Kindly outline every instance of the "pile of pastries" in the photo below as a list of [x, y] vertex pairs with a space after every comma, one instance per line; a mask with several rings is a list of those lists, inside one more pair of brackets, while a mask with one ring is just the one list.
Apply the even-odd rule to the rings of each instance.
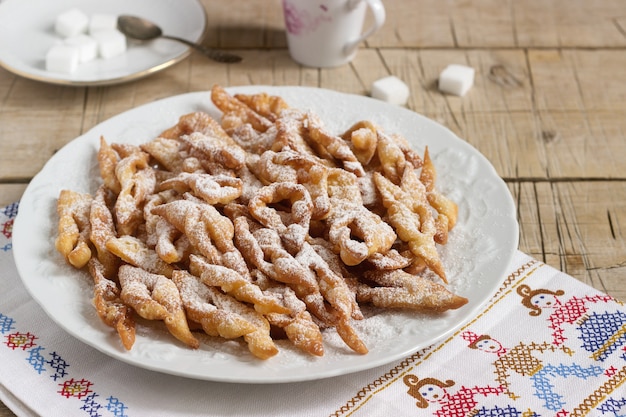
[[219, 121], [203, 111], [182, 115], [177, 124], [139, 146], [101, 140], [97, 155], [102, 185], [92, 194], [62, 189], [57, 206], [59, 218], [56, 248], [74, 268], [88, 270], [94, 284], [93, 302], [100, 318], [117, 331], [125, 348], [132, 349], [135, 339], [136, 316], [162, 322], [172, 336], [191, 348], [200, 348], [200, 331], [214, 337], [240, 340], [256, 358], [267, 359], [279, 353], [275, 340], [286, 339], [303, 352], [318, 356], [324, 355], [323, 333], [333, 328], [350, 349], [363, 355], [369, 350], [353, 324], [364, 317], [361, 308], [368, 304], [380, 309], [403, 309], [439, 312], [463, 306], [468, 300], [448, 290], [445, 269], [438, 252], [438, 245], [445, 245], [457, 218], [457, 205], [435, 188], [436, 172], [427, 150], [419, 156], [401, 136], [387, 133], [370, 121], [360, 121], [341, 134], [331, 133], [315, 113], [291, 107], [282, 98], [264, 93], [232, 95], [216, 84], [211, 91], [212, 101], [222, 114]]

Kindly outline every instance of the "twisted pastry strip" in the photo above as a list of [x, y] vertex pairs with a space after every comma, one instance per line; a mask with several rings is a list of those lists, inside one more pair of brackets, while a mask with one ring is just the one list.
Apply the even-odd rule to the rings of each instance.
[[387, 211], [387, 218], [394, 227], [399, 237], [408, 244], [409, 250], [416, 256], [424, 260], [427, 266], [445, 282], [447, 282], [444, 269], [435, 246], [434, 236], [437, 231], [431, 208], [426, 198], [426, 192], [424, 184], [420, 181], [414, 169], [404, 169], [401, 181], [398, 187], [380, 173], [374, 173], [374, 180], [383, 200], [383, 204]]
[[170, 279], [162, 275], [153, 274], [142, 269], [127, 265], [122, 265], [119, 271], [119, 277], [121, 288], [121, 299], [130, 306], [142, 317], [148, 320], [162, 320], [171, 334], [186, 345], [195, 349], [199, 347], [199, 342], [190, 331], [179, 291], [174, 282]]
[[106, 249], [127, 263], [136, 267], [142, 268], [152, 273], [162, 275], [171, 278], [174, 267], [163, 261], [155, 251], [147, 246], [146, 243], [133, 236], [127, 235], [116, 238], [111, 238], [106, 241]]
[[222, 124], [225, 128], [227, 132], [231, 129], [244, 124], [250, 124], [256, 131], [263, 132], [271, 127], [273, 123], [269, 120], [253, 110], [244, 103], [229, 94], [220, 86], [214, 85], [211, 90], [211, 98], [216, 107], [224, 113], [222, 120]]
[[[309, 194], [305, 187], [299, 184], [280, 182], [262, 187], [248, 203], [249, 212], [261, 224], [278, 232], [287, 248], [292, 253], [297, 252], [307, 237], [312, 214], [313, 205]], [[269, 205], [289, 200], [289, 214], [286, 221], [290, 224], [286, 224], [276, 210]]]
[[200, 324], [205, 332], [209, 335], [214, 336], [219, 336], [228, 339], [234, 339], [250, 333], [256, 330], [255, 326], [240, 315], [235, 312], [218, 308], [214, 303], [217, 296], [217, 290], [203, 284], [199, 278], [186, 271], [175, 271], [171, 279], [176, 285], [179, 290], [184, 307], [189, 319]]
[[196, 255], [190, 255], [190, 270], [200, 277], [201, 281], [208, 286], [215, 287], [219, 287], [226, 293], [231, 295], [240, 301], [247, 302], [254, 305], [255, 310], [262, 314], [275, 313], [287, 313], [290, 311], [282, 305], [281, 301], [276, 294], [263, 292], [260, 287], [251, 282], [235, 271], [229, 268], [219, 265], [211, 264], [201, 257]]
[[365, 272], [365, 278], [379, 285], [379, 287], [370, 287], [361, 283], [357, 288], [357, 297], [360, 302], [369, 302], [378, 307], [391, 308], [403, 308], [421, 311], [444, 311], [461, 307], [469, 301], [465, 298], [454, 294], [442, 285], [423, 277], [413, 275], [402, 270]]
[[275, 152], [271, 150], [265, 151], [259, 158], [254, 166], [254, 173], [266, 184], [281, 182], [295, 183], [303, 185], [309, 193], [313, 204], [311, 215], [312, 219], [322, 219], [326, 217], [330, 209], [330, 204], [327, 187], [328, 168], [319, 161], [319, 159], [311, 155], [304, 155], [289, 149], [284, 149], [279, 152]]
[[186, 258], [189, 254], [191, 247], [188, 238], [169, 222], [161, 216], [155, 214], [151, 211], [156, 207], [175, 200], [177, 196], [176, 192], [172, 190], [168, 190], [155, 194], [147, 201], [144, 207], [144, 213], [146, 237], [146, 242], [149, 247], [153, 247], [160, 258], [164, 261], [170, 264], [178, 262]]
[[94, 291], [93, 302], [99, 317], [106, 324], [116, 330], [125, 349], [130, 350], [134, 344], [136, 335], [135, 322], [133, 315], [133, 310], [122, 301], [120, 297], [121, 291], [115, 282], [104, 277], [105, 267], [95, 258], [91, 258], [88, 264], [89, 272], [93, 279], [94, 283]]
[[320, 147], [325, 152], [319, 152], [328, 154], [334, 159], [339, 160], [345, 170], [354, 174], [358, 177], [365, 176], [365, 171], [358, 158], [357, 158], [348, 144], [343, 138], [330, 134], [323, 126], [323, 124], [319, 117], [312, 113], [307, 113], [305, 118], [304, 125], [307, 130], [308, 136], [306, 136], [315, 146], [319, 151]]
[[132, 235], [143, 219], [142, 206], [148, 196], [154, 192], [156, 181], [154, 171], [149, 165], [149, 154], [139, 151], [134, 152], [120, 160], [115, 169], [115, 174], [121, 186], [115, 205], [115, 212], [117, 224], [117, 230], [120, 235]]
[[102, 274], [108, 278], [112, 278], [116, 276], [120, 261], [118, 257], [110, 252], [106, 247], [106, 242], [111, 238], [116, 238], [116, 232], [113, 217], [108, 205], [109, 195], [109, 190], [103, 185], [98, 188], [92, 201], [89, 215], [90, 231], [90, 239], [96, 250], [97, 257], [99, 262], [102, 266]]
[[195, 195], [211, 205], [220, 204], [226, 204], [240, 197], [243, 189], [243, 181], [239, 178], [226, 175], [214, 175], [199, 173], [192, 173], [182, 172], [174, 177], [163, 181], [159, 185], [159, 190], [163, 190], [172, 189], [181, 194], [191, 191]]
[[352, 174], [340, 169], [332, 169], [328, 177], [328, 191], [331, 205], [331, 209], [328, 216], [325, 220], [329, 228], [328, 233], [328, 239], [334, 246], [345, 264], [351, 266], [359, 264], [373, 254], [378, 252], [385, 253], [389, 250], [396, 239], [396, 235], [391, 227], [378, 216], [363, 205], [360, 189], [356, 181], [356, 177]]
[[420, 181], [424, 184], [426, 191], [426, 197], [430, 205], [437, 211], [438, 215], [435, 221], [437, 231], [434, 238], [437, 243], [443, 244], [447, 243], [449, 229], [450, 231], [456, 223], [458, 215], [458, 206], [451, 200], [439, 192], [435, 189], [436, 173], [435, 169], [429, 154], [428, 148], [426, 148], [424, 155], [423, 165], [420, 176]]
[[91, 257], [92, 254], [89, 245], [89, 238], [91, 226], [89, 221], [89, 217], [93, 198], [88, 194], [84, 194], [69, 190], [62, 190], [57, 201], [57, 212], [59, 217], [58, 230], [58, 235], [55, 241], [55, 247], [71, 265], [79, 269], [85, 266]]

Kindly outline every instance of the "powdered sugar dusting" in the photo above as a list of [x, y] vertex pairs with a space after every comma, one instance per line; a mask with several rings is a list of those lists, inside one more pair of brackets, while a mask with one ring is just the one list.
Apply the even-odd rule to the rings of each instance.
[[96, 179], [97, 165], [94, 154], [100, 135], [136, 145], [174, 123], [180, 114], [201, 109], [219, 117], [206, 93], [195, 93], [155, 102], [109, 120], [58, 152], [31, 184], [24, 195], [14, 230], [14, 241], [16, 262], [24, 282], [33, 296], [60, 325], [84, 342], [120, 360], [158, 371], [200, 379], [257, 383], [298, 381], [321, 378], [365, 369], [397, 359], [448, 334], [473, 315], [498, 287], [504, 271], [516, 246], [517, 232], [514, 209], [508, 191], [484, 157], [441, 126], [411, 112], [365, 98], [315, 89], [259, 86], [236, 89], [230, 91], [249, 93], [264, 91], [281, 96], [292, 105], [304, 109], [311, 108], [325, 121], [330, 132], [342, 132], [358, 120], [367, 118], [391, 133], [396, 132], [405, 135], [417, 151], [428, 145], [439, 174], [437, 186], [459, 204], [459, 223], [450, 234], [448, 244], [439, 250], [453, 291], [470, 298], [470, 303], [462, 309], [440, 315], [393, 313], [372, 314], [364, 309], [365, 319], [353, 323], [371, 353], [364, 356], [351, 353], [333, 329], [324, 330], [326, 354], [320, 359], [301, 354], [287, 342], [277, 341], [281, 353], [270, 361], [261, 362], [246, 355], [246, 347], [235, 341], [224, 342], [208, 336], [202, 336], [200, 350], [194, 351], [174, 342], [160, 324], [140, 321], [136, 345], [129, 355], [122, 351], [91, 309], [85, 307], [88, 279], [64, 265], [49, 247], [50, 238], [56, 231], [50, 216], [51, 206], [61, 188], [70, 188], [85, 192], [94, 192], [99, 184]]

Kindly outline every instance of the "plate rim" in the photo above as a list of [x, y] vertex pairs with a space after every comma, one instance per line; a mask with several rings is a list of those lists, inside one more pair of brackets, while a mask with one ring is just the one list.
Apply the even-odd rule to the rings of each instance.
[[[391, 357], [353, 367], [346, 371], [339, 368], [309, 375], [296, 374], [279, 377], [271, 376], [265, 377], [261, 376], [249, 377], [243, 380], [239, 377], [231, 377], [227, 375], [198, 375], [174, 369], [165, 369], [161, 367], [138, 363], [129, 355], [122, 354], [115, 354], [93, 343], [89, 343], [76, 334], [74, 330], [66, 328], [63, 324], [59, 322], [33, 293], [29, 285], [24, 281], [23, 265], [18, 260], [18, 253], [22, 250], [20, 242], [20, 231], [24, 221], [19, 209], [15, 220], [13, 236], [18, 238], [18, 242], [14, 246], [14, 255], [16, 259], [16, 264], [20, 278], [31, 296], [37, 303], [56, 324], [84, 344], [102, 352], [108, 356], [141, 368], [178, 376], [194, 379], [221, 382], [265, 384], [299, 382], [327, 378], [365, 370], [392, 362], [413, 352], [428, 346], [448, 336], [474, 317], [488, 302], [492, 295], [486, 297], [479, 303], [475, 305], [459, 320], [438, 335], [436, 339], [425, 341]], [[491, 290], [492, 294], [498, 290], [505, 278], [504, 274], [515, 254], [519, 243], [519, 227], [516, 210], [513, 198], [505, 183], [485, 156], [467, 142], [460, 138], [445, 126], [425, 116], [406, 108], [398, 108], [398, 110], [413, 117], [418, 117], [436, 125], [438, 129], [444, 129], [461, 144], [482, 160], [490, 169], [500, 185], [508, 193], [511, 212], [507, 211], [506, 219], [512, 223], [514, 234], [510, 236], [508, 252], [504, 254], [506, 267], [502, 264], [495, 284]], [[182, 100], [187, 97], [204, 97], [211, 92], [201, 91], [182, 94], [165, 98], [135, 107], [110, 118], [100, 123], [81, 135], [69, 142], [46, 163], [42, 169], [33, 179], [23, 194], [27, 202], [31, 192], [31, 187], [37, 184], [36, 179], [45, 174], [47, 165], [54, 163], [62, 154], [64, 149], [70, 149], [70, 144], [80, 140], [87, 140], [94, 135], [98, 128], [104, 123], [114, 123], [119, 116], [122, 120], [127, 113], [143, 108], [164, 104], [171, 100]], [[257, 91], [279, 91], [285, 89], [299, 89], [324, 94], [336, 94], [380, 102], [370, 97], [347, 93], [321, 88], [298, 86], [256, 86], [226, 87], [229, 93]]]
[[[40, 75], [17, 68], [11, 65], [2, 59], [2, 54], [0, 54], [0, 66], [10, 72], [20, 77], [34, 81], [55, 85], [78, 87], [91, 87], [106, 86], [120, 84], [140, 79], [164, 70], [184, 60], [194, 52], [191, 47], [186, 47], [181, 53], [172, 58], [154, 65], [144, 70], [133, 72], [123, 76], [110, 78], [87, 80], [77, 80], [67, 79], [50, 76]], [[197, 39], [193, 39], [194, 42], [202, 43], [208, 35], [209, 31], [207, 10], [199, 0], [191, 0], [202, 10], [203, 30]], [[6, 3], [13, 1], [17, 2], [21, 0], [5, 0]], [[1, 13], [3, 3], [0, 1], [0, 11]]]

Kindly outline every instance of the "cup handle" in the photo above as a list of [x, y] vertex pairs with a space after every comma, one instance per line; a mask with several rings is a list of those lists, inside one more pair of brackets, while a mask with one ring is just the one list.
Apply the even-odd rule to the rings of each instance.
[[344, 52], [346, 56], [352, 54], [359, 44], [378, 31], [385, 21], [386, 15], [384, 7], [381, 0], [350, 0], [348, 4], [348, 8], [354, 8], [361, 1], [365, 1], [372, 12], [374, 19], [373, 25], [358, 38], [356, 40], [348, 42], [344, 47]]

